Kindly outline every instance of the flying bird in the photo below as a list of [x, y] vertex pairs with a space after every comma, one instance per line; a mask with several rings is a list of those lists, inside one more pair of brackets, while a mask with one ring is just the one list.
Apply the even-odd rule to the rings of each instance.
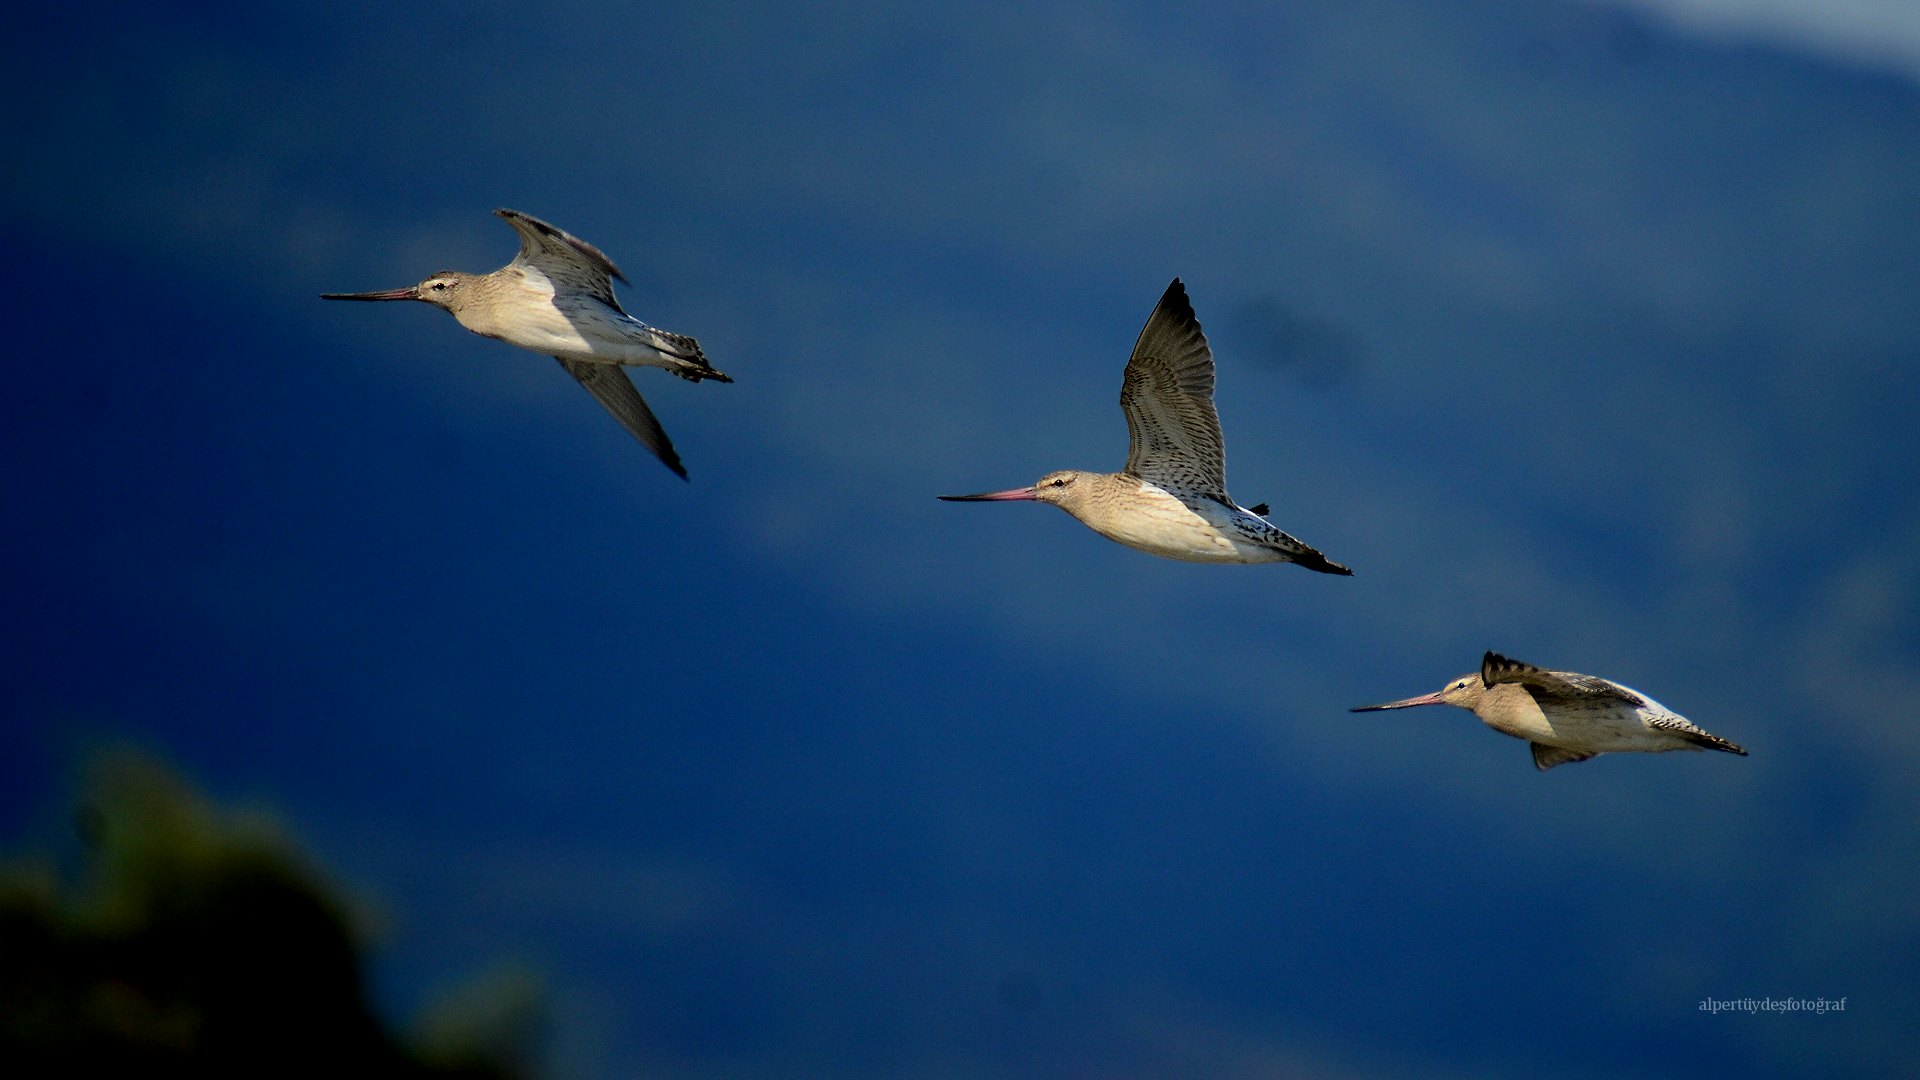
[[415, 286], [376, 292], [321, 295], [323, 299], [368, 301], [419, 300], [448, 310], [462, 326], [478, 334], [551, 356], [642, 444], [684, 480], [688, 475], [668, 436], [622, 366], [656, 366], [689, 380], [734, 380], [710, 366], [696, 340], [650, 326], [625, 313], [613, 296], [612, 279], [628, 280], [600, 249], [546, 222], [512, 209], [499, 209], [494, 212], [513, 226], [522, 241], [519, 253], [508, 265], [485, 275], [441, 270]]
[[1169, 285], [1141, 332], [1126, 368], [1120, 399], [1130, 433], [1129, 454], [1123, 471], [1104, 474], [1078, 470], [1053, 471], [1029, 487], [980, 494], [938, 497], [948, 501], [1038, 501], [1056, 505], [1107, 538], [1148, 553], [1175, 560], [1206, 563], [1294, 562], [1325, 574], [1352, 575], [1352, 571], [1267, 521], [1267, 506], [1241, 507], [1225, 491], [1223, 438], [1214, 404], [1215, 362], [1180, 279]]
[[1528, 741], [1536, 767], [1542, 771], [1564, 763], [1584, 761], [1601, 753], [1711, 749], [1745, 756], [1747, 751], [1730, 741], [1708, 733], [1640, 692], [1609, 680], [1582, 674], [1542, 669], [1489, 651], [1484, 656], [1480, 672], [1459, 677], [1435, 693], [1383, 704], [1357, 707], [1350, 711], [1359, 712], [1442, 704], [1468, 709], [1493, 730]]

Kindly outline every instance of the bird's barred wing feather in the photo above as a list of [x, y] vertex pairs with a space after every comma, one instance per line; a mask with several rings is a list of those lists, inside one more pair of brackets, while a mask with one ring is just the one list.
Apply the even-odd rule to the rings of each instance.
[[556, 360], [640, 442], [649, 449], [670, 469], [683, 479], [687, 479], [687, 472], [663, 428], [621, 366], [615, 364], [580, 361], [558, 356]]
[[1702, 748], [1718, 750], [1747, 757], [1747, 751], [1731, 741], [1704, 731], [1683, 717], [1668, 715], [1653, 717], [1647, 721], [1648, 727], [1676, 735]]
[[557, 284], [564, 284], [587, 293], [619, 310], [612, 293], [611, 279], [627, 280], [615, 264], [596, 247], [548, 223], [518, 211], [502, 208], [494, 212], [512, 225], [521, 238], [521, 248], [513, 263], [531, 267]]
[[1581, 698], [1612, 697], [1634, 706], [1646, 704], [1646, 699], [1634, 692], [1611, 681], [1583, 674], [1547, 670], [1488, 651], [1483, 658], [1482, 677], [1484, 686], [1489, 688], [1501, 684], [1513, 684], [1525, 686], [1538, 697], [1543, 695], [1564, 698]]
[[1125, 373], [1120, 401], [1129, 425], [1130, 447], [1125, 472], [1162, 486], [1225, 496], [1223, 439], [1214, 403], [1215, 367], [1212, 354], [1180, 280], [1173, 280], [1140, 333]]

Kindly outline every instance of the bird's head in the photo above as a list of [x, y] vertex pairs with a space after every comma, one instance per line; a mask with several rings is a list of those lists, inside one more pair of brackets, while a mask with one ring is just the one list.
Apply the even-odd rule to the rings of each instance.
[[391, 290], [342, 294], [322, 294], [323, 299], [370, 301], [417, 300], [429, 303], [456, 313], [472, 295], [470, 286], [479, 276], [456, 271], [441, 271], [430, 276], [417, 285]]
[[1480, 673], [1476, 672], [1451, 681], [1438, 692], [1381, 704], [1358, 707], [1349, 710], [1355, 712], [1388, 710], [1438, 704], [1451, 705], [1472, 711], [1486, 693], [1488, 689]]
[[1063, 470], [1047, 474], [1031, 486], [1000, 491], [969, 495], [938, 497], [946, 501], [1037, 501], [1060, 506], [1070, 511], [1087, 497], [1094, 485], [1089, 481], [1095, 475], [1077, 470]]

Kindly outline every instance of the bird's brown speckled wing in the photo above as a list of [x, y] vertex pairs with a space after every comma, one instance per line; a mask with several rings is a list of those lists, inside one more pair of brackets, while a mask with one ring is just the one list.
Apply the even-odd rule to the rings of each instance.
[[521, 249], [512, 264], [532, 267], [558, 285], [564, 284], [591, 295], [619, 310], [612, 293], [612, 279], [627, 280], [608, 257], [596, 247], [548, 223], [518, 211], [502, 208], [494, 212], [512, 225], [521, 238]]
[[1634, 706], [1646, 704], [1646, 699], [1634, 692], [1608, 680], [1576, 673], [1547, 670], [1488, 651], [1483, 658], [1482, 677], [1484, 685], [1489, 688], [1501, 684], [1513, 684], [1525, 686], [1536, 698], [1545, 697], [1592, 700], [1608, 696]]
[[1130, 445], [1125, 472], [1165, 487], [1221, 496], [1225, 495], [1223, 439], [1214, 403], [1215, 367], [1213, 356], [1180, 280], [1176, 278], [1164, 293], [1137, 340], [1123, 380], [1121, 404], [1129, 425]]

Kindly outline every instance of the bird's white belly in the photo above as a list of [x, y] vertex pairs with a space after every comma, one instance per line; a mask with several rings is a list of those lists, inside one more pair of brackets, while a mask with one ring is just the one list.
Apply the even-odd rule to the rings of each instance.
[[456, 312], [456, 318], [470, 331], [533, 351], [550, 354], [591, 354], [592, 346], [576, 326], [548, 301], [471, 308]]
[[1497, 731], [1532, 742], [1540, 742], [1555, 746], [1564, 745], [1567, 736], [1556, 730], [1530, 695], [1521, 687], [1504, 685], [1491, 688], [1484, 701], [1475, 711], [1482, 721]]
[[569, 314], [554, 306], [550, 296], [541, 296], [531, 290], [521, 295], [526, 302], [457, 311], [456, 318], [470, 331], [539, 353], [631, 365], [666, 365], [669, 359], [656, 346], [644, 325], [611, 311], [603, 313], [586, 306]]
[[1280, 555], [1269, 550], [1240, 543], [1176, 496], [1150, 483], [1142, 483], [1128, 512], [1085, 522], [1106, 537], [1141, 551], [1174, 560], [1207, 563], [1246, 563], [1279, 561]]
[[603, 351], [599, 343], [582, 334], [579, 327], [564, 318], [556, 311], [551, 319], [544, 319], [524, 327], [521, 334], [513, 343], [536, 351], [552, 353], [583, 354], [599, 357]]
[[1587, 752], [1656, 751], [1689, 747], [1686, 740], [1646, 726], [1645, 717], [1638, 708], [1596, 704], [1592, 707], [1557, 706], [1548, 714], [1521, 687], [1500, 687], [1502, 700], [1482, 718], [1492, 728], [1529, 741]]

